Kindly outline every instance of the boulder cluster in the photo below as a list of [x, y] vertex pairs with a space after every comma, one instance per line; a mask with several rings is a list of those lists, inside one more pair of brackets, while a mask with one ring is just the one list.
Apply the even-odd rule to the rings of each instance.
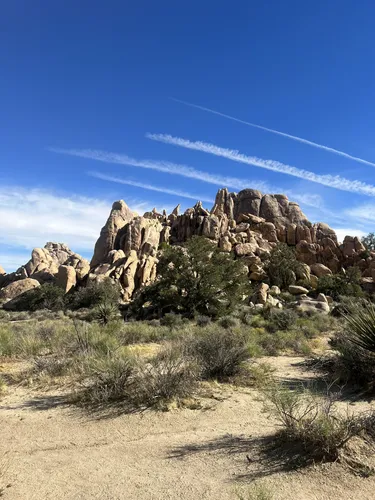
[[65, 244], [48, 242], [44, 248], [35, 248], [29, 261], [15, 272], [6, 274], [3, 268], [0, 267], [0, 301], [9, 301], [23, 293], [39, 286], [43, 283], [56, 283], [60, 286], [67, 292], [79, 282], [83, 280], [88, 275], [90, 268], [89, 261], [85, 259], [76, 253], [72, 252]]
[[[220, 188], [212, 210], [205, 209], [201, 202], [181, 213], [179, 204], [169, 215], [164, 211], [160, 213], [155, 209], [140, 216], [132, 212], [124, 201], [116, 201], [96, 243], [93, 256], [90, 263], [61, 244], [49, 243], [42, 249], [33, 249], [31, 260], [14, 273], [6, 275], [0, 267], [0, 298], [7, 300], [17, 292], [10, 291], [24, 286], [26, 290], [45, 282], [55, 282], [67, 292], [78, 283], [85, 284], [90, 281], [99, 281], [108, 277], [120, 283], [124, 302], [130, 301], [137, 290], [155, 279], [160, 245], [164, 243], [179, 245], [195, 235], [207, 237], [224, 252], [231, 252], [246, 265], [250, 281], [259, 283], [259, 297], [265, 284], [260, 285], [266, 277], [263, 264], [271, 249], [281, 242], [295, 247], [297, 259], [303, 264], [301, 279], [315, 289], [319, 277], [337, 272], [355, 264], [361, 270], [364, 284], [369, 287], [375, 282], [375, 253], [368, 252], [358, 238], [347, 236], [342, 244], [338, 243], [334, 230], [324, 223], [313, 224], [305, 216], [297, 203], [289, 201], [287, 196], [280, 194], [264, 194], [254, 189], [245, 189], [236, 194]], [[303, 291], [299, 295], [305, 300]]]

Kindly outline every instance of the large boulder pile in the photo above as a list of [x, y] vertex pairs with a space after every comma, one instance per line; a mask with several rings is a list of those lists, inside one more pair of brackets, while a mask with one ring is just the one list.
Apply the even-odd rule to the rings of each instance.
[[[124, 201], [116, 201], [96, 243], [91, 264], [63, 244], [49, 243], [43, 248], [33, 250], [31, 260], [15, 272], [8, 275], [0, 267], [0, 289], [11, 283], [27, 279], [35, 280], [40, 283], [55, 282], [67, 292], [77, 284], [102, 280], [108, 277], [121, 284], [124, 302], [131, 300], [135, 292], [155, 279], [159, 248], [162, 243], [179, 245], [195, 235], [207, 237], [224, 252], [231, 252], [245, 264], [250, 281], [261, 284], [265, 279], [264, 262], [272, 248], [280, 242], [295, 247], [297, 259], [303, 264], [297, 280], [314, 289], [320, 277], [337, 272], [344, 268], [355, 265], [361, 270], [364, 283], [369, 290], [375, 284], [375, 252], [368, 252], [358, 238], [347, 236], [342, 244], [338, 243], [334, 230], [324, 223], [312, 224], [303, 213], [297, 203], [289, 201], [287, 196], [279, 194], [264, 194], [254, 189], [245, 189], [236, 194], [224, 189], [219, 189], [212, 210], [205, 209], [200, 201], [180, 214], [180, 204], [168, 215], [165, 211], [158, 213], [156, 209], [139, 216], [131, 211]], [[260, 301], [277, 304], [274, 295], [263, 290], [258, 296]]]
[[42, 248], [35, 248], [32, 252], [31, 259], [16, 271], [7, 275], [3, 269], [0, 270], [0, 298], [3, 300], [10, 300], [32, 288], [44, 283], [55, 283], [62, 287], [65, 291], [69, 291], [77, 282], [85, 279], [89, 272], [90, 266], [89, 262], [78, 254], [69, 249], [65, 244], [49, 242]]
[[375, 258], [375, 254], [363, 258], [364, 247], [358, 238], [346, 237], [343, 244], [339, 245], [334, 230], [324, 223], [312, 224], [303, 213], [297, 203], [292, 202], [284, 195], [264, 195], [257, 190], [246, 189], [238, 193], [231, 193], [226, 189], [219, 189], [214, 205], [211, 210], [205, 209], [200, 201], [180, 215], [179, 204], [168, 216], [165, 211], [161, 214], [155, 210], [145, 213], [142, 217], [134, 215], [123, 201], [115, 202], [110, 215], [103, 229], [96, 245], [89, 276], [89, 280], [98, 280], [109, 277], [120, 282], [123, 289], [123, 298], [127, 301], [131, 299], [135, 291], [155, 278], [158, 250], [161, 243], [176, 245], [181, 244], [193, 236], [205, 236], [225, 252], [231, 252], [246, 265], [250, 281], [261, 282], [266, 278], [262, 264], [272, 248], [281, 242], [295, 247], [298, 260], [304, 264], [301, 276], [297, 277], [314, 288], [317, 284], [318, 278], [324, 275], [338, 272], [350, 262], [360, 265], [366, 279], [375, 275], [375, 263], [372, 269], [370, 263]]

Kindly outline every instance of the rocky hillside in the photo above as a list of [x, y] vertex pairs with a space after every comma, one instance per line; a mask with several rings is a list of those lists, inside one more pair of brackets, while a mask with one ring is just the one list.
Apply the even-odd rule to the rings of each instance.
[[221, 189], [217, 192], [215, 203], [211, 210], [205, 209], [200, 202], [180, 215], [180, 205], [168, 215], [165, 211], [161, 214], [154, 210], [141, 216], [132, 213], [124, 201], [116, 201], [96, 243], [91, 264], [62, 244], [49, 243], [42, 249], [33, 249], [31, 260], [16, 272], [8, 275], [0, 273], [0, 285], [3, 289], [0, 294], [5, 295], [7, 286], [14, 281], [35, 280], [26, 286], [36, 286], [40, 283], [55, 281], [67, 291], [77, 284], [109, 277], [121, 283], [124, 301], [129, 301], [136, 290], [155, 279], [159, 245], [164, 242], [174, 245], [180, 244], [195, 235], [205, 236], [226, 252], [232, 252], [247, 265], [250, 281], [261, 281], [266, 277], [261, 264], [269, 251], [280, 241], [295, 247], [297, 258], [305, 264], [305, 276], [314, 288], [319, 277], [325, 274], [335, 273], [351, 265], [358, 265], [362, 272], [363, 282], [370, 286], [375, 278], [375, 253], [367, 255], [364, 247], [358, 239], [348, 236], [340, 246], [334, 231], [325, 223], [312, 224], [303, 213], [298, 204], [288, 200], [287, 196], [264, 194], [254, 189], [246, 189], [238, 193], [229, 193], [227, 189]]
[[205, 209], [200, 202], [180, 215], [179, 205], [169, 215], [157, 213], [156, 209], [141, 216], [134, 216], [124, 201], [115, 202], [110, 215], [96, 244], [93, 258], [91, 262], [90, 279], [100, 279], [105, 276], [111, 277], [121, 283], [124, 294], [124, 300], [130, 300], [135, 290], [155, 279], [158, 247], [161, 243], [180, 244], [195, 235], [204, 236], [216, 243], [225, 252], [234, 252], [237, 258], [241, 258], [248, 268], [250, 281], [261, 281], [265, 278], [262, 262], [269, 251], [280, 241], [296, 247], [297, 258], [305, 264], [306, 276], [314, 287], [319, 276], [338, 272], [342, 267], [357, 264], [363, 272], [363, 276], [372, 279], [372, 264], [374, 255], [363, 259], [364, 247], [358, 238], [346, 237], [343, 244], [339, 245], [334, 231], [324, 223], [312, 224], [303, 213], [297, 203], [292, 202], [284, 195], [264, 195], [257, 190], [246, 189], [238, 193], [229, 193], [227, 189], [220, 189], [217, 194], [214, 206], [211, 210]]

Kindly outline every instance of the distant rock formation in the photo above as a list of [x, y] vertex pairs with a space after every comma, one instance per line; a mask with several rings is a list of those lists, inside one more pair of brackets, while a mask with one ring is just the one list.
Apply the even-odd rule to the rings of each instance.
[[[18, 289], [20, 294], [27, 290], [22, 288], [22, 284], [27, 287], [31, 282], [33, 285], [45, 283], [52, 283], [57, 282], [66, 292], [79, 281], [83, 280], [88, 275], [90, 268], [89, 261], [70, 250], [65, 244], [48, 242], [44, 248], [35, 248], [29, 261], [15, 272], [7, 274], [0, 272], [0, 284], [1, 292], [0, 297], [4, 300], [10, 300], [9, 291]], [[63, 277], [64, 273], [61, 268], [67, 268], [66, 278]], [[12, 292], [13, 298], [16, 296]]]
[[33, 250], [31, 260], [14, 273], [8, 274], [0, 267], [0, 286], [4, 291], [10, 283], [30, 279], [39, 283], [54, 282], [67, 292], [79, 284], [101, 280], [108, 277], [121, 284], [124, 301], [130, 301], [137, 290], [155, 280], [160, 243], [179, 245], [195, 235], [208, 238], [224, 252], [231, 252], [245, 264], [250, 281], [261, 282], [266, 278], [263, 263], [271, 249], [280, 242], [295, 247], [297, 259], [304, 264], [300, 278], [315, 288], [319, 277], [355, 265], [361, 270], [364, 283], [368, 289], [375, 283], [375, 252], [365, 252], [365, 247], [357, 237], [345, 237], [343, 244], [339, 245], [335, 231], [323, 223], [312, 224], [303, 213], [298, 204], [290, 201], [287, 196], [280, 194], [264, 194], [254, 189], [245, 189], [236, 194], [224, 189], [219, 189], [212, 210], [206, 210], [200, 201], [180, 215], [180, 204], [168, 216], [165, 211], [161, 214], [154, 209], [141, 216], [134, 214], [123, 200], [116, 201], [96, 243], [91, 263], [69, 249], [65, 244], [47, 243], [45, 247]]
[[[261, 263], [269, 252], [277, 243], [282, 242], [295, 247], [297, 258], [305, 264], [304, 278], [311, 281], [312, 286], [316, 286], [318, 277], [326, 273], [338, 272], [343, 267], [347, 267], [350, 258], [350, 265], [358, 264], [364, 272], [364, 276], [372, 277], [367, 260], [375, 258], [375, 254], [364, 260], [361, 256], [365, 249], [359, 238], [346, 237], [343, 245], [339, 245], [334, 230], [324, 223], [312, 224], [303, 213], [297, 203], [289, 201], [287, 196], [280, 194], [270, 195], [251, 189], [245, 189], [237, 193], [232, 193], [225, 189], [220, 189], [217, 194], [214, 205], [211, 210], [205, 209], [200, 201], [180, 215], [180, 204], [168, 216], [164, 211], [161, 215], [155, 210], [145, 213], [143, 217], [133, 216], [124, 201], [115, 202], [109, 218], [100, 235], [91, 264], [89, 280], [100, 280], [107, 276], [121, 283], [124, 301], [130, 301], [134, 292], [155, 279], [159, 244], [164, 242], [173, 245], [181, 244], [193, 236], [203, 236], [212, 240], [225, 252], [233, 252], [236, 257], [241, 259], [248, 268], [250, 281], [261, 281], [266, 277]], [[375, 261], [373, 271], [375, 279]]]

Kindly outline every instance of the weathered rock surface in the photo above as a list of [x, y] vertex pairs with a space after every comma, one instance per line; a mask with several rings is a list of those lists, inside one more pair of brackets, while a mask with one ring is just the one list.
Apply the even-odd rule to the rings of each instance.
[[[254, 301], [263, 306], [274, 292], [265, 291], [262, 282], [267, 278], [264, 269], [264, 262], [272, 248], [280, 242], [295, 247], [297, 259], [303, 264], [296, 276], [296, 281], [309, 287], [316, 288], [320, 277], [340, 271], [348, 266], [357, 265], [362, 273], [363, 287], [375, 289], [375, 252], [364, 252], [365, 248], [358, 238], [348, 236], [340, 246], [335, 233], [326, 223], [311, 224], [298, 205], [281, 194], [265, 194], [253, 189], [245, 189], [236, 194], [224, 189], [219, 189], [212, 210], [205, 209], [200, 201], [180, 214], [180, 204], [169, 215], [164, 211], [160, 213], [155, 209], [140, 216], [133, 214], [124, 201], [116, 201], [96, 243], [91, 264], [63, 244], [49, 243], [43, 248], [34, 249], [30, 261], [14, 273], [4, 274], [0, 267], [0, 289], [13, 282], [32, 278], [42, 283], [55, 281], [67, 291], [78, 284], [93, 280], [99, 281], [108, 277], [121, 283], [124, 301], [129, 301], [135, 292], [155, 279], [159, 248], [162, 243], [181, 245], [193, 236], [204, 236], [224, 252], [232, 252], [236, 258], [241, 259], [248, 272], [249, 280], [261, 284]], [[307, 287], [294, 287], [295, 293], [299, 295], [307, 293]], [[272, 297], [267, 303], [275, 302]]]
[[75, 268], [72, 266], [61, 265], [58, 270], [56, 282], [57, 286], [60, 286], [65, 292], [65, 293], [69, 292], [72, 288], [76, 286], [77, 280], [77, 276]]
[[134, 215], [124, 201], [120, 200], [113, 203], [112, 209], [108, 219], [101, 231], [100, 236], [96, 243], [93, 256], [91, 262], [91, 268], [92, 268], [102, 263], [106, 262], [107, 257], [109, 252], [114, 249], [116, 237], [119, 230], [125, 226], [125, 224], [129, 222], [133, 219]]
[[76, 280], [83, 280], [88, 274], [90, 270], [90, 266], [89, 262], [78, 254], [69, 249], [66, 244], [49, 242], [42, 248], [37, 248], [33, 249], [30, 260], [25, 265], [20, 267], [17, 271], [9, 274], [0, 275], [0, 288], [8, 285], [11, 283], [29, 278], [36, 280], [41, 284], [50, 282], [51, 283], [56, 281], [61, 266], [68, 266], [73, 268], [76, 276]]
[[0, 275], [5, 275], [6, 273], [6, 272], [2, 266], [0, 264]]
[[309, 290], [301, 286], [294, 285], [290, 285], [288, 289], [290, 294], [294, 295], [298, 295], [307, 294]]
[[37, 280], [29, 278], [24, 278], [26, 279], [19, 280], [9, 284], [7, 286], [0, 290], [0, 300], [5, 301], [11, 300], [28, 291], [40, 286], [40, 284]]

